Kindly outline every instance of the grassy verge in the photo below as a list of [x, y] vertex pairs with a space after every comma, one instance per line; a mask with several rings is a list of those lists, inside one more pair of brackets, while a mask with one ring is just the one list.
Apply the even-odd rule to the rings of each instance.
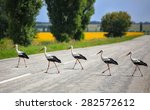
[[[135, 38], [140, 37], [138, 36], [134, 37], [130, 36], [125, 36], [127, 37], [111, 38], [98, 39], [90, 40], [76, 41], [72, 41], [68, 43], [55, 43], [57, 42], [49, 43], [41, 43], [37, 45], [31, 45], [27, 47], [19, 46], [19, 50], [21, 50], [25, 51], [28, 55], [32, 54], [36, 54], [40, 52], [39, 51], [44, 45], [47, 46], [49, 52], [50, 51], [54, 51], [67, 49], [70, 45], [72, 45], [76, 48], [83, 47], [87, 47], [99, 45], [110, 44], [114, 43], [121, 42], [134, 39]], [[15, 57], [17, 57], [17, 55], [15, 49], [16, 48], [12, 48], [14, 47], [9, 45], [8, 49], [7, 47], [3, 48], [1, 48], [5, 46], [3, 45], [4, 44], [0, 45], [0, 59]]]

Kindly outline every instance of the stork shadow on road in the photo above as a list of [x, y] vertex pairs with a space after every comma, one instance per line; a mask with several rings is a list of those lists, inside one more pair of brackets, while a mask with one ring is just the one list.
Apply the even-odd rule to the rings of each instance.
[[108, 74], [109, 75], [105, 74], [102, 73], [98, 75], [101, 76], [112, 76]]
[[50, 71], [48, 72], [43, 72], [43, 74], [50, 74], [48, 75], [57, 74], [61, 74], [61, 71], [60, 73], [56, 72], [52, 72]]
[[69, 67], [71, 68], [65, 68], [63, 69], [70, 70], [82, 70], [79, 68], [73, 68]]
[[128, 77], [142, 77], [140, 75], [136, 75], [132, 76], [132, 74], [130, 75], [123, 75], [121, 76]]

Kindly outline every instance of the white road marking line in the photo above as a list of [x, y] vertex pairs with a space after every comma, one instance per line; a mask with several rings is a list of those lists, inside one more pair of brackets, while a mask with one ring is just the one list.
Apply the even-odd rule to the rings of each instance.
[[[26, 74], [12, 78], [6, 80], [0, 81], [0, 84], [3, 84], [11, 81], [25, 77], [31, 75], [33, 73], [29, 73], [27, 74]], [[74, 62], [76, 60], [71, 60], [73, 61], [70, 61], [63, 63], [64, 65], [67, 64]]]
[[98, 54], [93, 54], [91, 55], [89, 56], [91, 57], [96, 56]]
[[64, 65], [67, 64], [74, 62], [76, 60], [72, 60], [72, 61], [65, 62], [63, 63]]
[[26, 74], [12, 78], [5, 80], [1, 81], [0, 84], [1, 84], [12, 81], [18, 79], [31, 75], [31, 73], [27, 73], [29, 74]]
[[[0, 81], [0, 85], [1, 84], [12, 81], [17, 79], [21, 79], [20, 78], [28, 76], [32, 74], [33, 73], [30, 73], [26, 74], [12, 78], [6, 80]], [[76, 61], [74, 60], [66, 62], [62, 63], [65, 65]], [[94, 53], [93, 57], [95, 55]]]

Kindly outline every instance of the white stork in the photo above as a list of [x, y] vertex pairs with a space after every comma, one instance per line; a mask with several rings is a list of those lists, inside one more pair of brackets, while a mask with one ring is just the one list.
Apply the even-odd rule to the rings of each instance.
[[71, 52], [72, 56], [76, 59], [76, 61], [73, 68], [74, 69], [78, 61], [81, 66], [82, 70], [84, 69], [80, 61], [78, 60], [80, 59], [87, 60], [86, 57], [81, 54], [74, 52], [73, 51], [73, 46], [71, 44], [70, 49], [71, 47]]
[[47, 52], [47, 47], [45, 45], [44, 48], [43, 48], [39, 51], [44, 50], [44, 52], [45, 56], [48, 61], [48, 65], [47, 69], [45, 73], [47, 73], [50, 66], [50, 62], [53, 62], [54, 63], [56, 68], [57, 68], [58, 73], [60, 73], [60, 71], [59, 71], [57, 66], [55, 62], [60, 63], [61, 63], [61, 60], [59, 59], [55, 56], [47, 53], [46, 50]]
[[18, 63], [16, 67], [18, 68], [19, 67], [20, 59], [21, 58], [23, 58], [24, 59], [25, 67], [27, 67], [25, 59], [29, 59], [29, 58], [25, 52], [21, 51], [18, 50], [18, 45], [16, 43], [15, 48], [16, 46], [16, 51], [18, 55], [19, 59], [18, 58]]
[[137, 69], [137, 67], [140, 72], [141, 74], [141, 77], [143, 77], [143, 75], [139, 67], [141, 64], [141, 66], [145, 66], [148, 67], [148, 65], [144, 62], [138, 59], [132, 57], [132, 52], [129, 52], [127, 55], [127, 56], [130, 55], [130, 58], [134, 65], [135, 64], [136, 65], [135, 69], [132, 75], [133, 76]]
[[104, 62], [105, 63], [107, 64], [108, 68], [101, 73], [104, 73], [109, 70], [109, 76], [111, 76], [111, 74], [109, 64], [113, 64], [118, 65], [118, 63], [114, 60], [111, 58], [103, 57], [102, 53], [103, 55], [103, 50], [102, 50], [96, 54], [100, 54], [101, 52], [101, 58]]

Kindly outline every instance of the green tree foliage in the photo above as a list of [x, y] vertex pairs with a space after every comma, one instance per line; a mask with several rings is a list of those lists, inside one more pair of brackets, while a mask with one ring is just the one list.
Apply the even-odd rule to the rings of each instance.
[[83, 33], [84, 30], [86, 29], [88, 24], [89, 24], [91, 16], [94, 14], [94, 4], [96, 0], [78, 0], [83, 2], [81, 4], [81, 10], [80, 8], [81, 14], [80, 12], [81, 21], [81, 25], [78, 29], [74, 36], [75, 41], [76, 40], [79, 40], [84, 38]]
[[40, 8], [42, 7], [42, 0], [6, 0], [6, 10], [8, 14], [9, 19], [9, 34], [15, 43], [21, 44], [22, 45], [26, 45], [30, 44], [32, 40], [35, 35], [35, 30], [34, 28], [35, 24], [35, 20]]
[[119, 11], [121, 12], [115, 12], [109, 13], [103, 16], [101, 20], [101, 29], [106, 32], [108, 32], [107, 36], [110, 37], [118, 37], [123, 35], [125, 31], [126, 32], [128, 30], [131, 24], [131, 19], [130, 15], [126, 12], [125, 12]]
[[6, 14], [5, 7], [5, 0], [0, 0], [0, 39], [6, 36], [7, 35], [8, 23], [8, 18]]
[[45, 0], [45, 1], [47, 5], [48, 13], [50, 21], [52, 24], [51, 28], [51, 32], [53, 33], [57, 40], [62, 42], [65, 41], [69, 41], [70, 39], [81, 40], [79, 39], [83, 38], [83, 32], [88, 24], [90, 20], [90, 16], [94, 13], [93, 3], [94, 5], [95, 0]]

